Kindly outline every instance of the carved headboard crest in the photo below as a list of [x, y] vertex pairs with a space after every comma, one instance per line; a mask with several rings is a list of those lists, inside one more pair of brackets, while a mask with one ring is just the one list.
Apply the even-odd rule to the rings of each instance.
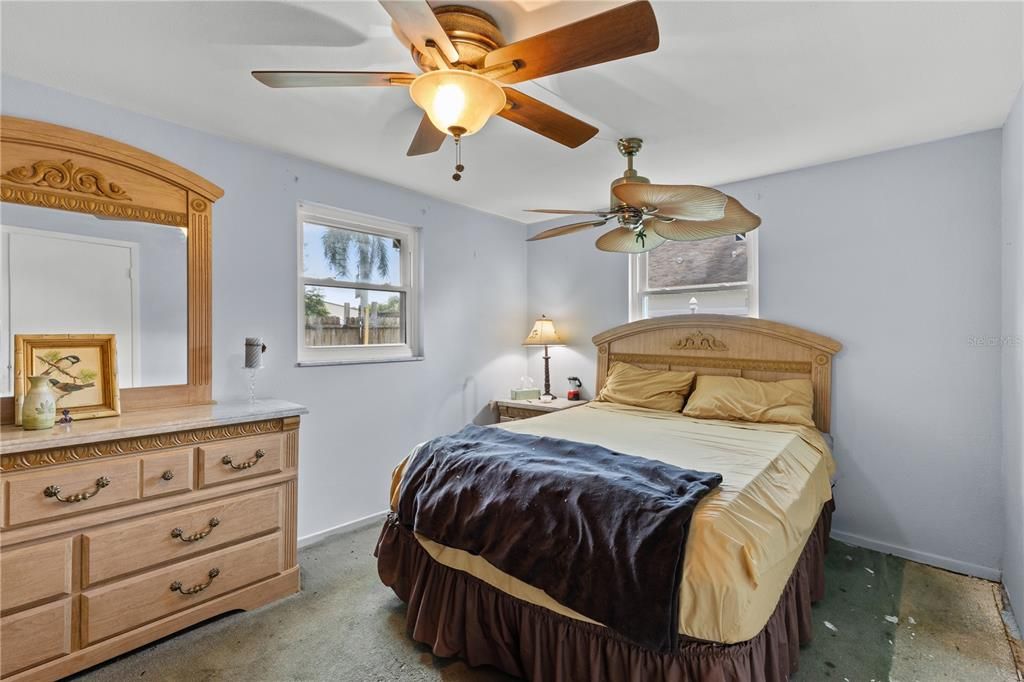
[[701, 330], [696, 330], [685, 337], [678, 340], [670, 347], [674, 350], [726, 351], [728, 349], [727, 345], [712, 334], [707, 334]]

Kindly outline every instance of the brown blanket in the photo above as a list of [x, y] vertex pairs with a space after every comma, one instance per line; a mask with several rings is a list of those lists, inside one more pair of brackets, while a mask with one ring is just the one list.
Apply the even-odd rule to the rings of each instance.
[[408, 463], [399, 496], [398, 523], [436, 542], [482, 556], [499, 569], [544, 591], [562, 604], [601, 623], [642, 646], [665, 652], [676, 645], [680, 584], [688, 523], [699, 500], [721, 483], [721, 475], [680, 469], [657, 461], [619, 453], [591, 444], [515, 433], [487, 427], [468, 426], [457, 434], [437, 438], [424, 445]]

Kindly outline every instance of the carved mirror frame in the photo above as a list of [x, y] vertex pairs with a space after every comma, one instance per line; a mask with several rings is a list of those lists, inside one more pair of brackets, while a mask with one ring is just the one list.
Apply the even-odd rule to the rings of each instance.
[[[195, 173], [147, 152], [109, 138], [53, 124], [3, 115], [0, 119], [0, 197], [2, 201], [184, 228], [187, 233], [188, 374], [186, 384], [165, 386], [126, 388], [120, 390], [122, 412], [212, 402], [211, 380], [212, 376], [212, 204], [223, 195], [223, 190]], [[0, 401], [0, 423], [13, 423], [14, 399], [7, 396]]]

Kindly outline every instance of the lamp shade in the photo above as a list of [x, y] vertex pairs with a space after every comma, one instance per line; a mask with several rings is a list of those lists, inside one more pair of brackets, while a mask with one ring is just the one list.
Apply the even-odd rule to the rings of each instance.
[[535, 346], [564, 345], [555, 329], [553, 321], [542, 315], [540, 319], [536, 320], [532, 329], [522, 344], [526, 346]]
[[447, 134], [463, 136], [473, 134], [482, 128], [489, 118], [503, 109], [507, 103], [504, 89], [492, 80], [469, 71], [453, 69], [424, 72], [411, 83], [409, 91], [411, 98], [427, 115], [437, 129]]

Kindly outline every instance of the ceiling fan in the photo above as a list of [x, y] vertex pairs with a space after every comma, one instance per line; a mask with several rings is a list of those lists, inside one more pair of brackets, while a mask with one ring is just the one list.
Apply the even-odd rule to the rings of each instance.
[[536, 234], [526, 241], [536, 241], [569, 234], [594, 227], [602, 226], [615, 219], [619, 225], [596, 240], [596, 248], [611, 252], [640, 253], [652, 250], [669, 240], [694, 241], [749, 232], [761, 224], [760, 217], [746, 209], [739, 201], [713, 188], [695, 185], [669, 185], [651, 184], [649, 179], [639, 175], [633, 167], [633, 160], [643, 146], [640, 138], [623, 138], [617, 142], [619, 151], [628, 161], [624, 174], [611, 182], [611, 205], [609, 210], [526, 209], [532, 212], [555, 214], [596, 216], [589, 220], [555, 227]]
[[[477, 133], [494, 114], [574, 149], [597, 134], [597, 128], [508, 86], [513, 84], [652, 51], [659, 47], [658, 25], [649, 1], [639, 0], [507, 45], [492, 16], [478, 9], [454, 4], [433, 8], [424, 0], [379, 0], [392, 19], [396, 33], [410, 45], [414, 62], [423, 73], [335, 71], [252, 71], [254, 78], [272, 88], [379, 86], [408, 86], [413, 101], [425, 112], [406, 155], [412, 156], [436, 152], [449, 134], [459, 143], [463, 137]], [[459, 180], [463, 169], [456, 148], [457, 164], [453, 179]]]

